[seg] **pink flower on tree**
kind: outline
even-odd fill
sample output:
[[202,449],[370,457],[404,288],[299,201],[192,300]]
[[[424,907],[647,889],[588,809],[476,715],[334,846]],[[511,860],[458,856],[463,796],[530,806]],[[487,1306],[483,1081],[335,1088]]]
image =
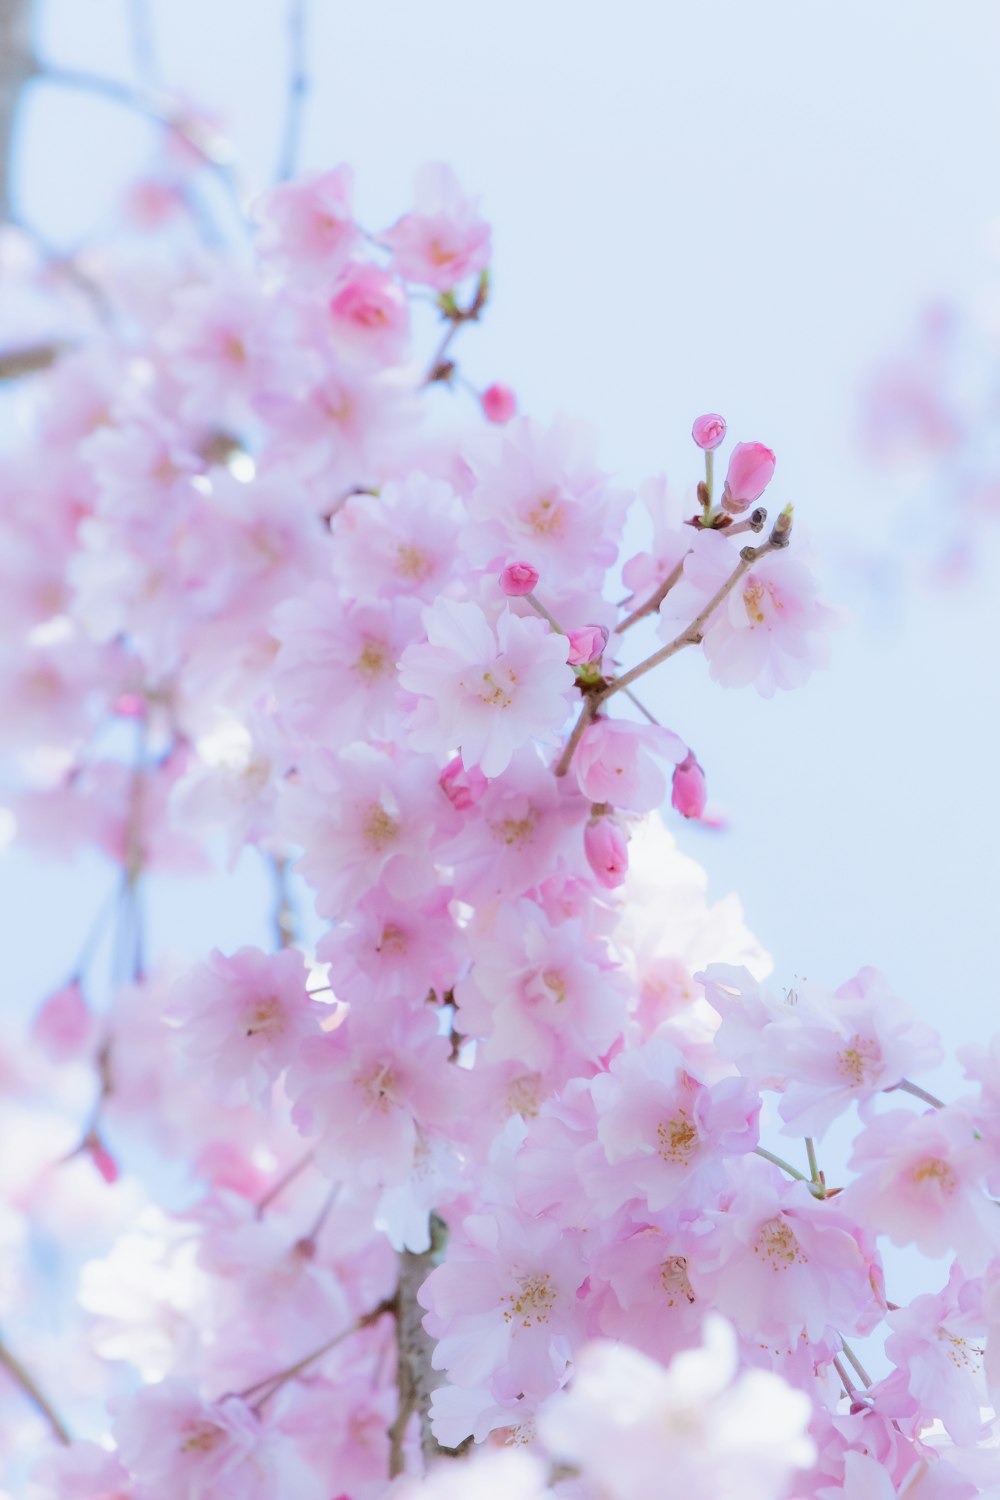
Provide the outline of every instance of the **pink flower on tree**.
[[318,1031],[318,1013],[306,990],[306,974],[301,955],[295,950],[269,954],[248,947],[228,957],[217,951],[177,982],[169,1002],[168,1021],[178,1029],[178,1040],[183,1053],[199,1066],[203,1077],[212,1080],[224,1103],[236,1104],[251,1100],[266,1108],[273,1083],[296,1056],[301,1042]]
[[722,417],[714,413],[708,413],[696,418],[692,430],[692,437],[697,446],[704,450],[711,451],[719,447],[725,437],[727,425]]
[[331,335],[339,352],[365,366],[397,365],[405,356],[409,334],[409,319],[407,303],[398,281],[386,272],[371,264],[355,262],[342,276],[329,303]]
[[281,184],[260,198],[254,207],[254,216],[260,226],[257,242],[258,251],[264,258],[297,280],[304,276],[331,283],[344,268],[359,244],[361,236],[352,214],[351,201],[353,174],[349,167],[342,165],[330,171]]
[[514,392],[506,385],[496,383],[484,390],[480,398],[483,411],[488,421],[497,425],[503,425],[512,420],[517,414],[517,401]]
[[408,646],[400,661],[400,684],[419,699],[410,723],[409,740],[414,749],[443,754],[458,747],[467,766],[478,765],[486,777],[497,777],[508,768],[514,752],[534,738],[552,744],[568,713],[571,675],[565,661],[565,644],[542,620],[503,613],[492,628],[479,606],[442,597],[423,612],[427,643]]
[[628,839],[617,820],[606,814],[589,819],[584,830],[584,849],[588,865],[601,885],[608,889],[615,889],[623,884],[628,870]]
[[723,509],[730,514],[741,514],[761,496],[773,477],[776,462],[774,453],[760,442],[737,444],[731,454],[721,502]]
[[706,788],[704,771],[692,752],[688,751],[686,757],[676,765],[672,779],[671,802],[675,810],[687,819],[700,819],[704,813],[706,801]]
[[491,247],[489,224],[479,218],[476,202],[463,194],[453,172],[446,165],[434,164],[423,168],[417,177],[414,209],[380,237],[392,249],[394,268],[403,280],[429,286],[440,292],[447,292],[468,276],[483,271],[489,263]]
[[687,753],[682,741],[672,731],[655,726],[601,717],[590,724],[580,740],[573,763],[580,791],[591,801],[634,812],[647,812],[661,805],[666,795],[666,776],[656,761],[661,758],[679,764]]

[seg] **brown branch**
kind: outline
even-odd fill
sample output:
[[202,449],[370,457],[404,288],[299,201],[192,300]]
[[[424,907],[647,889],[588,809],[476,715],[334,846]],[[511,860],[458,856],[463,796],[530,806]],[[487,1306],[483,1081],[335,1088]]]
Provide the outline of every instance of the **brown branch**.
[[419,1254],[404,1249],[399,1256],[400,1271],[394,1307],[396,1316],[398,1405],[396,1418],[389,1430],[390,1446],[390,1478],[395,1478],[405,1470],[404,1441],[411,1419],[416,1412],[419,1418],[421,1451],[426,1464],[439,1457],[456,1456],[465,1450],[466,1444],[452,1450],[439,1445],[431,1429],[429,1411],[432,1393],[443,1377],[431,1367],[434,1343],[423,1327],[423,1311],[417,1300],[417,1291],[443,1256],[446,1234],[444,1222],[431,1215],[431,1244],[428,1250]]
[[17,127],[17,120],[24,87],[37,70],[31,44],[31,22],[32,0],[0,0],[0,221],[9,222],[12,216],[11,185],[13,174],[13,149]]
[[254,1404],[257,1409],[275,1394],[285,1384],[297,1376],[352,1335],[368,1327],[384,1315],[394,1310],[393,1300],[387,1299],[304,1357],[276,1374],[268,1376],[235,1394],[244,1401],[261,1391]]
[[686,558],[687,552],[670,572],[654,593],[615,627],[615,634],[621,634],[642,618],[657,611],[667,594],[680,579]]
[[35,1381],[20,1361],[0,1338],[0,1367],[4,1368],[15,1383],[46,1421],[56,1439],[62,1444],[68,1446],[72,1440],[68,1429]]
[[50,368],[69,346],[58,342],[49,342],[7,351],[0,353],[0,382],[12,381]]

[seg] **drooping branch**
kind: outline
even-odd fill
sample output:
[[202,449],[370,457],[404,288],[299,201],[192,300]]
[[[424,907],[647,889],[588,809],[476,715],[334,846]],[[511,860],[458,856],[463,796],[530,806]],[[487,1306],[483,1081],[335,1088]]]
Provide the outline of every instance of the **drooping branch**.
[[31,24],[32,0],[0,0],[0,221],[9,222],[12,217],[11,185],[13,176],[13,153],[19,109],[24,87],[37,70],[31,44]]
[[305,107],[309,86],[309,81],[306,64],[307,38],[307,0],[290,0],[287,24],[289,67],[283,136],[276,178],[280,183],[293,177],[297,170]]
[[61,1443],[68,1446],[72,1440],[67,1427],[25,1367],[0,1338],[0,1365],[47,1422],[55,1438]]

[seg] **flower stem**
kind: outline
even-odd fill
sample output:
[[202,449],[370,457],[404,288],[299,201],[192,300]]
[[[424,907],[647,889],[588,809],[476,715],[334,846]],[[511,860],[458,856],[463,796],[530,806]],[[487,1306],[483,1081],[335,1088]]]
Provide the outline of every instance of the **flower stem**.
[[62,1444],[68,1446],[72,1441],[69,1431],[60,1417],[25,1367],[0,1337],[0,1367],[4,1368],[15,1383],[39,1412],[48,1424],[55,1438]]

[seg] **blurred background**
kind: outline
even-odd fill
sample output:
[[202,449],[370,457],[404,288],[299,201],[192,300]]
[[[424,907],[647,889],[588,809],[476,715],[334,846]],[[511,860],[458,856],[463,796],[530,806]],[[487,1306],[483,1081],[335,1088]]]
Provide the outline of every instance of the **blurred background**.
[[[996,1029],[993,971],[1000,781],[994,773],[1000,694],[992,654],[997,591],[996,521],[962,504],[942,465],[914,452],[905,472],[872,463],[862,440],[873,370],[906,344],[927,306],[956,302],[983,333],[987,384],[997,194],[990,171],[1000,133],[1000,10],[987,0],[874,7],[866,0],[672,3],[653,0],[507,0],[503,7],[456,0],[315,0],[305,9],[309,86],[299,168],[354,163],[362,221],[384,226],[408,203],[417,166],[447,159],[495,225],[494,301],[482,326],[462,333],[462,366],[479,387],[499,378],[515,388],[522,409],[544,419],[562,410],[597,427],[604,466],[632,482],[662,471],[683,491],[701,476],[690,423],[703,410],[723,413],[733,440],[763,440],[778,454],[771,509],[795,501],[797,547],[808,539],[829,600],[844,612],[829,670],[774,700],[712,686],[696,653],[682,654],[643,694],[650,707],[696,749],[725,829],[672,824],[683,847],[706,866],[713,896],[737,889],[784,985],[804,976],[834,985],[871,963],[955,1046]],[[290,81],[288,0],[38,0],[38,51],[54,66],[181,92],[219,118],[250,189],[273,179]],[[13,193],[19,213],[55,244],[71,250],[107,229],[124,179],[145,169],[156,132],[141,115],[88,89],[41,81],[31,84],[19,124]],[[0,864],[9,988],[31,1005],[65,976],[113,873],[94,862],[66,871],[10,850]],[[259,939],[272,897],[263,871],[248,861],[210,889],[155,879],[149,904],[153,950],[189,954]],[[953,1066],[928,1083],[953,1094],[959,1075]],[[953,577],[945,564],[958,542],[965,560]]]

